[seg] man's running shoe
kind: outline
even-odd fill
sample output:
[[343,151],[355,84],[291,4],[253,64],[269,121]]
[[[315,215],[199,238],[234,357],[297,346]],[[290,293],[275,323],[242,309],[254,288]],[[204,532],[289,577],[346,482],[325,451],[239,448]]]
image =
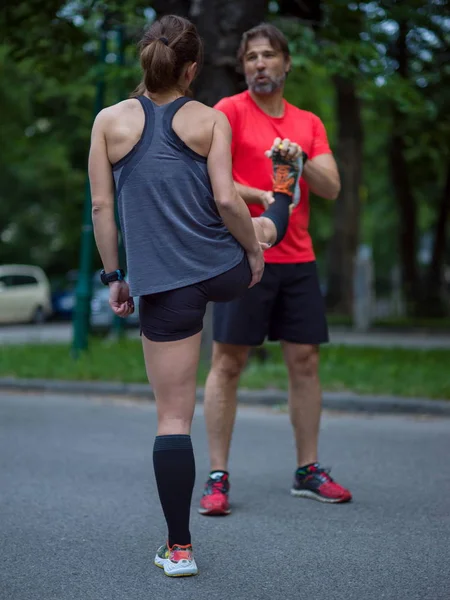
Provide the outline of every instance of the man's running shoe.
[[351,492],[334,481],[329,474],[329,469],[322,469],[319,464],[316,463],[307,467],[298,469],[295,474],[291,494],[295,496],[314,499],[326,503],[342,503],[350,501],[352,498]]
[[211,473],[206,483],[200,504],[199,513],[206,516],[212,516],[229,515],[231,511],[229,503],[228,495],[230,487],[228,473],[217,471]]
[[164,544],[158,549],[155,557],[154,564],[159,567],[164,569],[165,574],[170,577],[175,577],[192,576],[198,574],[198,569],[195,561],[193,555],[192,545],[187,545],[183,546],[174,544],[170,549],[168,544]]

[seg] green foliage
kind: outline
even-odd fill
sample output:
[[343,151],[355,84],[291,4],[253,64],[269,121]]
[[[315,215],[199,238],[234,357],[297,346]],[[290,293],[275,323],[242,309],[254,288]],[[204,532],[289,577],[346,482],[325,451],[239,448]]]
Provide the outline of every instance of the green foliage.
[[[0,25],[5,42],[0,47],[0,58],[3,76],[0,88],[0,157],[3,167],[2,188],[0,192],[0,254],[3,263],[12,262],[38,263],[50,273],[62,273],[77,266],[78,260],[82,207],[84,199],[87,171],[87,160],[90,132],[94,116],[94,103],[97,81],[102,77],[106,85],[106,105],[127,97],[139,79],[137,62],[130,57],[130,37],[136,36],[145,23],[144,7],[135,2],[120,3],[124,13],[125,41],[129,46],[124,50],[130,64],[120,67],[113,62],[102,66],[97,61],[101,28],[102,8],[100,2],[79,2],[72,4],[56,1],[47,2],[47,12],[43,11],[40,3],[32,1],[8,8]],[[117,32],[108,33],[108,50],[111,58],[118,57]],[[117,23],[118,12],[110,21],[110,27]]]
[[[287,34],[293,56],[293,70],[287,82],[287,96],[290,101],[319,115],[324,121],[334,148],[336,125],[332,79],[335,74],[354,79],[363,103],[364,147],[364,184],[361,190],[362,242],[370,244],[374,252],[377,274],[384,279],[389,277],[393,262],[392,257],[398,254],[397,230],[398,226],[398,212],[392,187],[388,148],[393,125],[392,118],[393,106],[402,116],[402,133],[406,146],[406,155],[415,201],[418,206],[418,236],[433,231],[437,209],[443,190],[450,150],[450,116],[448,109],[450,102],[450,70],[447,65],[450,41],[449,10],[443,2],[409,2],[350,3],[344,0],[324,2],[325,16],[323,25],[315,33],[308,25],[278,16],[273,19]],[[328,240],[333,227],[331,206],[313,198],[311,230],[320,262],[324,259]],[[392,48],[398,34],[399,24],[407,21],[407,37],[410,69],[407,77],[401,76]]]
[[[358,393],[429,397],[450,399],[450,375],[447,368],[450,358],[450,350],[421,350],[390,348],[365,348],[332,345],[321,350],[320,376],[323,389],[329,391],[350,391]],[[93,339],[89,345],[89,349],[76,361],[71,358],[69,348],[63,344],[55,345],[5,346],[0,348],[0,377],[42,378],[78,381],[113,381],[131,383],[147,383],[142,351],[142,346],[139,341],[126,339],[118,343]],[[279,344],[267,344],[268,358],[264,363],[252,359],[241,377],[241,387],[252,389],[276,389],[287,390],[288,382],[286,367],[282,359]],[[204,386],[208,369],[201,365],[198,379],[199,385]]]
[[[145,23],[154,18],[150,3],[139,0],[106,1],[88,0],[67,3],[62,0],[29,0],[7,4],[0,18],[0,64],[3,76],[0,88],[0,156],[3,178],[0,193],[0,254],[2,262],[38,262],[51,273],[60,273],[77,266],[81,216],[85,190],[87,157],[97,83],[100,77],[105,78],[106,105],[128,96],[141,77],[135,44]],[[449,8],[442,0],[383,1],[354,3],[343,0],[324,1],[324,23],[316,30],[292,18],[287,19],[275,10],[269,17],[287,33],[292,53],[293,67],[287,81],[286,93],[289,101],[319,115],[325,123],[332,147],[336,147],[337,130],[333,76],[338,74],[355,80],[363,106],[364,140],[364,183],[361,190],[362,214],[362,241],[373,246],[376,262],[376,272],[386,280],[397,252],[398,213],[392,188],[387,149],[393,125],[392,115],[393,107],[401,116],[401,133],[406,145],[406,156],[415,200],[419,208],[419,236],[433,230],[450,156],[450,70],[448,66],[448,49],[450,45]],[[333,226],[331,203],[312,197],[311,229],[319,261],[323,262]],[[400,73],[394,44],[401,24],[406,24],[409,65],[406,75]],[[105,28],[105,14],[108,33],[108,62],[100,66],[97,60],[100,37]],[[118,26],[124,30],[124,64],[119,65]]]

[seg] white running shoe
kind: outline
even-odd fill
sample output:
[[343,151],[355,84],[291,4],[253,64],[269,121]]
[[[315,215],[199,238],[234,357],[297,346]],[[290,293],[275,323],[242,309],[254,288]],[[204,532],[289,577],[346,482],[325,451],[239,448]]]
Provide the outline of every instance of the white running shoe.
[[167,544],[163,544],[157,551],[154,562],[156,566],[163,568],[166,575],[172,577],[194,576],[198,574],[198,569],[194,559],[192,545],[183,545],[185,546],[174,544],[171,549]]

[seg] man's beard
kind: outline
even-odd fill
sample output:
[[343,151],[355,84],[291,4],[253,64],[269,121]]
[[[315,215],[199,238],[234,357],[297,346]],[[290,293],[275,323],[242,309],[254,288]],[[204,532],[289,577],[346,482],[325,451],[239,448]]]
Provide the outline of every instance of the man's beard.
[[249,89],[253,92],[257,94],[265,95],[269,95],[282,87],[284,83],[286,75],[284,74],[277,77],[271,77],[264,75],[267,77],[268,81],[264,83],[257,82],[256,79],[261,76],[260,72],[252,77],[246,77],[246,82]]

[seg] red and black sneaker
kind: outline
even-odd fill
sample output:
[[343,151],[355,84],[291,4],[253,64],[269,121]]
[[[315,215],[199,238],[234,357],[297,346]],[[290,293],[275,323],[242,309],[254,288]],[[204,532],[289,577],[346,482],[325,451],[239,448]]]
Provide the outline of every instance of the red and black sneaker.
[[228,473],[223,471],[212,471],[205,485],[205,488],[200,503],[199,513],[206,516],[212,516],[229,515],[231,512],[228,496],[230,486]]
[[315,463],[306,467],[300,468],[295,473],[291,494],[295,496],[313,499],[327,503],[340,503],[349,502],[352,498],[351,492],[334,481],[329,474],[329,469],[321,468],[319,464]]

